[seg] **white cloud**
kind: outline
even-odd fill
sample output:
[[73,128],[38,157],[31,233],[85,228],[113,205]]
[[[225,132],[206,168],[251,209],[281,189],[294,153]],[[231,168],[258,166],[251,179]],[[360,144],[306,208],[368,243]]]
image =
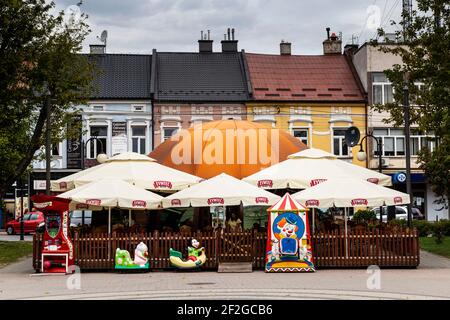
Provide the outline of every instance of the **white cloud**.
[[[278,45],[281,39],[292,41],[294,54],[322,54],[322,42],[326,35],[325,28],[329,25],[334,32],[342,31],[344,44],[352,39],[352,34],[358,35],[362,33],[363,40],[373,35],[373,31],[364,28],[367,17],[366,8],[375,3],[385,14],[385,18],[390,14],[392,19],[399,19],[401,0],[353,0],[343,1],[321,0],[312,1],[298,0],[252,0],[248,1],[230,0],[84,0],[81,9],[89,15],[89,22],[93,31],[85,41],[84,50],[87,52],[89,43],[98,43],[97,37],[105,28],[109,34],[107,52],[122,52],[149,53],[154,47],[160,51],[197,51],[197,41],[200,36],[200,30],[211,30],[212,37],[215,42],[214,51],[220,51],[220,44],[227,27],[236,28],[236,37],[239,41],[239,48],[248,52],[279,53]],[[58,10],[64,9],[70,5],[76,4],[79,0],[56,0]]]

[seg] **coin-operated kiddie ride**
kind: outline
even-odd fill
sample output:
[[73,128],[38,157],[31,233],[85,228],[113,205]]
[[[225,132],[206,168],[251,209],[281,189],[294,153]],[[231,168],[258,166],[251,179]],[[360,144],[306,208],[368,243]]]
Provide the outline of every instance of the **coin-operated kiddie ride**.
[[190,242],[190,246],[188,246],[188,258],[185,260],[183,260],[181,252],[177,251],[170,247],[169,253],[170,257],[169,259],[172,266],[178,269],[197,269],[201,267],[201,266],[205,264],[207,258],[205,252],[205,248],[200,246],[200,242],[193,238]]
[[285,194],[280,201],[269,209],[268,234],[266,261],[265,272],[314,272],[315,268],[313,262],[313,258],[308,220],[307,209],[291,198],[289,194]]
[[69,206],[70,200],[46,195],[37,195],[32,197],[34,207],[43,212],[45,221],[45,230],[43,236],[43,247],[41,253],[41,272],[46,273],[69,273],[70,266],[74,265],[74,255],[73,244],[70,238],[69,231],[70,220],[69,215]]

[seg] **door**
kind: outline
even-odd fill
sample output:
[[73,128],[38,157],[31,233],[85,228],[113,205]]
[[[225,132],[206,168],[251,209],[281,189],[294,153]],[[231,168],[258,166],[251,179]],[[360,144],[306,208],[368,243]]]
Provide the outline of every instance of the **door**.
[[39,215],[38,213],[35,213],[31,214],[29,219],[27,223],[26,224],[26,232],[35,232],[39,222],[38,217],[39,219]]
[[219,262],[253,262],[253,255],[254,231],[235,231],[237,232],[224,231],[219,237]]

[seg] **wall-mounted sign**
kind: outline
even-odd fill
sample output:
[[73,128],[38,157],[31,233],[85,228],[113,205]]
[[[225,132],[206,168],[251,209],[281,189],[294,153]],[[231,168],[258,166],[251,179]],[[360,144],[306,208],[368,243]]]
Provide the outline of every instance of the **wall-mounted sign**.
[[128,151],[127,127],[127,122],[113,122],[112,125],[112,135],[111,148],[111,152],[113,156]]
[[397,173],[393,176],[393,181],[394,183],[398,183],[401,184],[406,183],[407,177],[405,173],[401,172]]
[[[67,139],[67,169],[78,169],[82,168],[82,155],[83,149],[82,151],[83,146],[82,141],[82,130],[80,125],[79,129],[71,138]],[[72,117],[71,122],[76,123],[81,123],[82,119],[81,115],[76,115]],[[69,122],[68,126],[72,125]]]

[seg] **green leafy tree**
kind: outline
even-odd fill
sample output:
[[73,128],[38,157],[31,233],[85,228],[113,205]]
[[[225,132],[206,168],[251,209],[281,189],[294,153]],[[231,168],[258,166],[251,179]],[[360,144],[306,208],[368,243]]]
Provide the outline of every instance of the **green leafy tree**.
[[92,89],[91,85],[95,67],[89,61],[86,55],[79,54],[82,47],[82,42],[90,31],[86,21],[87,15],[68,15],[62,11],[56,14],[51,14],[55,7],[54,2],[48,3],[43,0],[0,0],[0,173],[0,200],[12,184],[29,169],[31,161],[37,157],[38,151],[44,143],[47,116],[45,102],[49,102],[51,106],[51,122],[52,142],[57,143],[74,131],[66,125],[76,111],[74,105],[85,103]]
[[[406,82],[409,90],[411,105],[410,109],[411,117],[411,123],[417,125],[419,130],[423,132],[434,133],[437,138],[435,140],[436,146],[433,151],[425,147],[419,155],[420,166],[424,171],[436,194],[444,198],[450,199],[450,41],[450,5],[448,1],[442,0],[417,0],[417,10],[402,13],[403,18],[399,24],[403,30],[396,35],[406,40],[401,45],[391,46],[380,46],[380,50],[398,55],[402,58],[403,65],[394,65],[392,69],[384,71],[393,84],[395,102],[387,105],[376,105],[375,109],[381,111],[388,111],[391,116],[384,121],[400,126],[404,125],[403,100],[403,88]],[[379,35],[383,37],[384,31],[379,29]],[[392,25],[397,25],[394,21]]]

